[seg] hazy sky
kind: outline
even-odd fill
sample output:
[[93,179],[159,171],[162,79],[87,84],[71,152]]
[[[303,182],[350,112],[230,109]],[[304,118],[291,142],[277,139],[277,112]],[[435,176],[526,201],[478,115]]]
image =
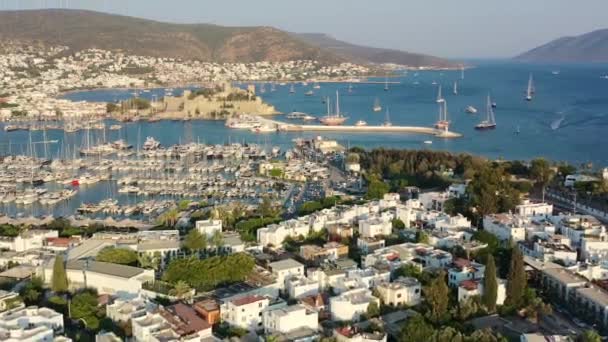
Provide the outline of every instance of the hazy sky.
[[244,25],[268,25],[295,32],[321,32],[349,42],[432,54],[447,57],[509,57],[556,38],[566,35],[576,35],[601,28],[608,28],[608,0],[374,0],[173,0],[169,1],[153,0],[0,0],[1,9],[53,7],[83,8],[174,22],[201,22],[235,26]]

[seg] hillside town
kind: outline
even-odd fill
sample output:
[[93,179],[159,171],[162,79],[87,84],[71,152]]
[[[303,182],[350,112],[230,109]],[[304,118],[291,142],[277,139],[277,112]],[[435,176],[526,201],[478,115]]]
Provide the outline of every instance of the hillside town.
[[61,99],[62,94],[69,91],[112,88],[134,88],[141,89],[167,87],[181,87],[191,85],[217,84],[224,82],[250,82],[265,81],[288,82],[312,80],[317,81],[347,79],[365,76],[370,72],[370,67],[347,63],[336,65],[323,65],[315,61],[262,62],[252,63],[217,63],[128,55],[118,52],[93,49],[75,52],[70,51],[67,47],[37,47],[8,43],[2,46],[0,57],[0,120],[21,119],[66,119],[82,117],[100,117],[106,114],[106,103],[77,102]]
[[[257,341],[439,341],[539,341],[543,340],[572,341],[608,330],[608,241],[604,217],[558,209],[546,202],[523,198],[508,211],[487,212],[476,220],[467,213],[454,210],[455,204],[476,199],[477,178],[467,183],[453,182],[443,190],[423,191],[412,185],[390,193],[386,182],[368,176],[364,193],[324,177],[324,194],[297,203],[297,210],[281,214],[282,208],[267,198],[252,208],[238,208],[233,205],[206,207],[188,201],[154,226],[132,229],[95,225],[78,227],[61,218],[34,227],[12,224],[2,224],[0,263],[3,289],[0,295],[0,336],[12,340],[44,340],[65,341],[92,338],[98,341],[217,341],[234,340]],[[349,155],[342,167],[356,179],[362,169],[368,171],[364,154],[357,159]],[[262,161],[260,171],[285,167]],[[337,160],[335,151],[319,154],[331,162]],[[313,178],[299,180],[290,176],[294,181],[313,182]]]

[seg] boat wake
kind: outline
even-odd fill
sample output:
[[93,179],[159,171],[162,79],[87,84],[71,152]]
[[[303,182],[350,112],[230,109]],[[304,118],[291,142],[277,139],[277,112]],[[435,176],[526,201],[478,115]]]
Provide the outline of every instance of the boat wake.
[[552,130],[556,130],[559,129],[562,123],[565,119],[565,115],[562,115],[561,117],[556,120],[553,121],[550,126]]

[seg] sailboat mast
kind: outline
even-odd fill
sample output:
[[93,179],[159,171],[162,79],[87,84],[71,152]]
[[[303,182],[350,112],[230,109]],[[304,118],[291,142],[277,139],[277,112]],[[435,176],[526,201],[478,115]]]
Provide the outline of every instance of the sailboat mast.
[[340,91],[336,90],[336,116],[339,117],[340,117],[340,113],[339,100],[339,92]]

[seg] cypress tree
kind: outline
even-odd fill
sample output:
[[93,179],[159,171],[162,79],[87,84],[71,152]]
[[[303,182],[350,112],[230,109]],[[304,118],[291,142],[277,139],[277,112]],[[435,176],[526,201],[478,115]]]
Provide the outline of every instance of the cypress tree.
[[425,293],[427,300],[430,305],[430,317],[432,321],[436,322],[440,322],[445,316],[448,311],[449,299],[449,289],[447,286],[445,279],[445,274],[442,270],[426,289]]
[[527,284],[526,274],[524,268],[523,255],[517,246],[513,248],[508,276],[507,291],[507,297],[505,303],[506,305],[513,306],[517,308],[523,304],[522,301]]
[[485,306],[489,312],[494,312],[496,308],[497,290],[497,282],[496,267],[493,256],[490,254],[488,257],[484,273],[483,291],[482,301]]
[[67,275],[64,264],[64,259],[62,255],[57,255],[54,262],[53,271],[51,282],[51,287],[54,292],[66,292],[68,289],[68,282]]

